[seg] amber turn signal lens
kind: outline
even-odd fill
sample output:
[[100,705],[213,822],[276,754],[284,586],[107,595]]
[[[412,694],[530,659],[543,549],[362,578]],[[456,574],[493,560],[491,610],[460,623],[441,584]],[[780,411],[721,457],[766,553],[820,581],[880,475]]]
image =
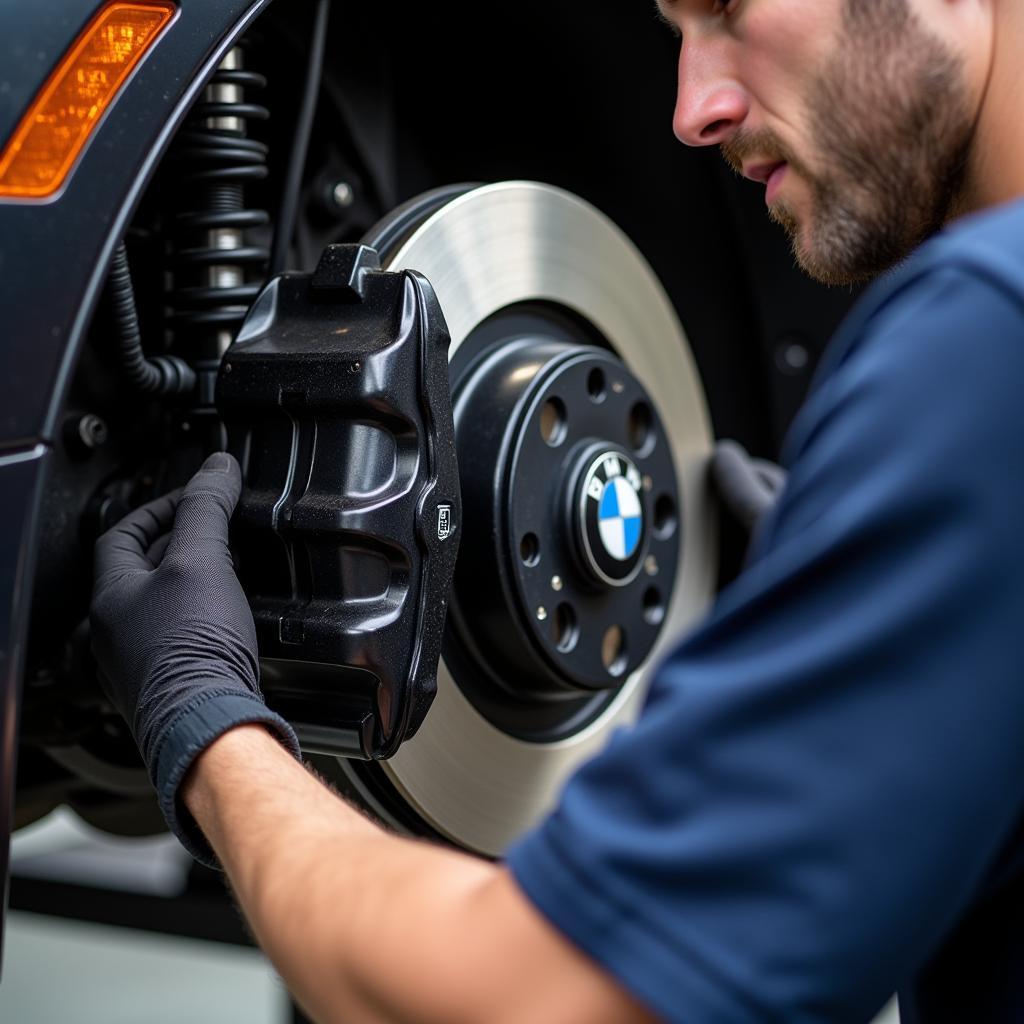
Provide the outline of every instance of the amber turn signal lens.
[[176,12],[173,4],[162,2],[110,2],[93,18],[61,61],[34,100],[0,156],[0,197],[45,198],[60,188],[100,118],[145,52],[155,41]]

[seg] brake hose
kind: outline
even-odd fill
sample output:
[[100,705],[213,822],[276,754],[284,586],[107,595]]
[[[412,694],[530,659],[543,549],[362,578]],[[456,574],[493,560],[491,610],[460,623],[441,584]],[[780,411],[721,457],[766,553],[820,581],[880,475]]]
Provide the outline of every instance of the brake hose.
[[196,375],[190,366],[177,356],[147,357],[143,351],[136,304],[126,248],[122,241],[115,250],[107,285],[122,369],[130,383],[142,393],[158,395],[184,394],[192,391],[196,384]]
[[274,277],[284,270],[295,226],[302,177],[310,140],[322,74],[330,4],[328,0],[319,0],[315,13],[303,96],[294,136],[274,234],[267,277]]

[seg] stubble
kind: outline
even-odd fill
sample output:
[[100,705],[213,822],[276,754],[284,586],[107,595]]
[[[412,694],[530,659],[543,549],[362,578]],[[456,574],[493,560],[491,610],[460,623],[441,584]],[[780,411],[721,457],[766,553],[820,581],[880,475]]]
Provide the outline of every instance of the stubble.
[[812,277],[829,285],[863,282],[899,263],[947,220],[963,187],[974,128],[961,61],[920,22],[905,0],[846,0],[839,42],[825,67],[811,80],[807,103],[808,138],[814,149],[814,161],[798,159],[769,131],[738,135],[723,147],[723,155],[735,168],[750,153],[769,153],[784,161],[809,185],[810,207],[799,214],[781,199],[770,207],[770,215],[790,234],[797,263]]

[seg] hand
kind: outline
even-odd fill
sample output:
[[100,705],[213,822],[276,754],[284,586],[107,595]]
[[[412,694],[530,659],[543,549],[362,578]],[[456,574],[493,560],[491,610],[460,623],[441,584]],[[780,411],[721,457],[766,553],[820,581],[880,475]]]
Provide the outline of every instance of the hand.
[[197,858],[211,863],[208,846],[175,798],[182,779],[195,758],[222,733],[239,724],[258,722],[267,725],[293,754],[298,755],[297,737],[285,721],[265,707],[258,683],[259,665],[254,624],[247,600],[234,572],[228,541],[228,522],[241,492],[241,475],[236,459],[224,453],[212,454],[183,490],[166,495],[130,513],[97,541],[94,588],[90,616],[93,650],[113,701],[128,722],[145,761],[169,826]]
[[785,470],[770,461],[751,457],[741,445],[731,440],[723,440],[716,444],[711,464],[712,478],[724,505],[734,517],[748,532],[752,531],[759,518],[774,505],[788,477]]

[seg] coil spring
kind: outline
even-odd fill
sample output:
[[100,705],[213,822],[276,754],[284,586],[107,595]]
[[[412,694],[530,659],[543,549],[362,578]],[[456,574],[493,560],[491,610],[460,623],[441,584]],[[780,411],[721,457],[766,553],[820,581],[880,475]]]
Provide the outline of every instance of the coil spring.
[[212,78],[201,100],[197,102],[173,145],[172,160],[187,208],[175,215],[172,265],[173,284],[167,298],[172,330],[197,366],[216,361],[234,336],[262,284],[270,252],[265,244],[248,244],[243,232],[270,224],[269,213],[245,206],[245,185],[267,178],[267,144],[245,136],[247,120],[268,118],[268,108],[242,98],[242,89],[257,90],[266,88],[265,76],[242,68],[240,50],[232,51]]

